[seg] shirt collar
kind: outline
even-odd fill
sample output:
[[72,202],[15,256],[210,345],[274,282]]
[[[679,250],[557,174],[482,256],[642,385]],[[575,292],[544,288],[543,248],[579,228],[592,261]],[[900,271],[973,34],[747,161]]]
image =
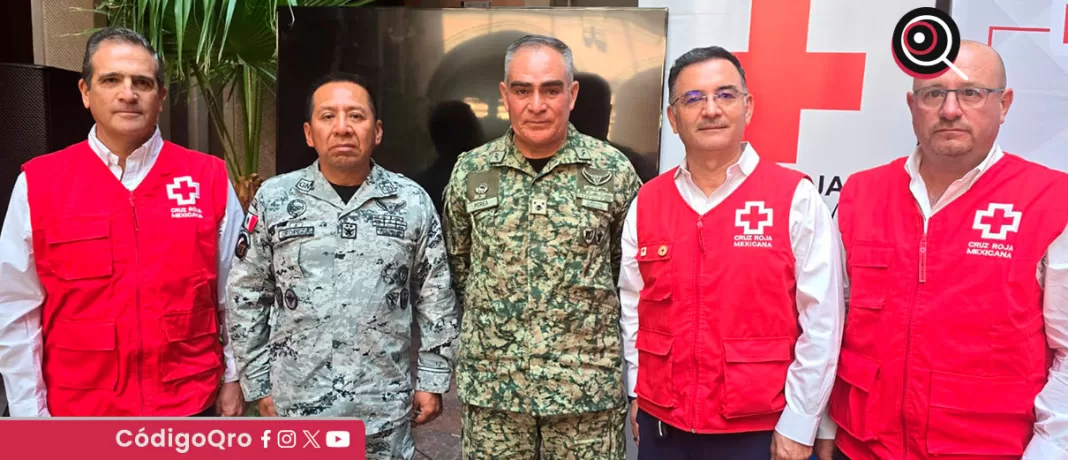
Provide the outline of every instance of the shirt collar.
[[[133,163],[150,164],[159,154],[162,148],[163,143],[160,130],[157,125],[152,136],[143,144],[132,152],[126,159],[127,163]],[[97,126],[94,124],[88,136],[88,140],[91,148],[104,163],[108,166],[119,166],[119,159],[118,155],[112,152],[97,136]]]
[[[982,162],[963,176],[960,180],[972,183],[988,170],[1002,158],[1004,154],[998,143],[995,143]],[[915,179],[919,173],[919,169],[921,158],[918,146],[909,157],[905,163],[905,168],[907,173],[911,178]]]
[[[760,160],[760,157],[753,147],[747,142],[742,142],[742,153],[736,162],[727,167],[727,176],[732,177],[739,173],[744,177],[752,174]],[[686,157],[684,156],[677,169],[674,175],[676,179],[681,175],[689,178],[691,174],[689,170]]]

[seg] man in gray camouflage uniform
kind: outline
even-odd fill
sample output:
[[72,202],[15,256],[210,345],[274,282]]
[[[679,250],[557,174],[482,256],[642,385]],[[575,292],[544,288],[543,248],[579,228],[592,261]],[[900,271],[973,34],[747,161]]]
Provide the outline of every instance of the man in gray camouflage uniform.
[[[312,86],[304,128],[308,145],[315,148],[320,158],[308,168],[266,180],[250,205],[229,278],[228,324],[246,400],[256,401],[261,415],[356,417],[366,422],[368,459],[411,459],[415,450],[410,431],[411,419],[417,424],[428,422],[441,413],[441,396],[449,386],[457,327],[457,305],[451,286],[441,226],[431,199],[416,183],[371,162],[371,154],[382,138],[382,124],[376,117],[374,99],[358,75],[331,74]],[[422,334],[418,368],[413,382],[410,367],[411,325],[414,318]]]
[[622,223],[641,181],[625,156],[607,143],[580,133],[567,121],[579,90],[574,78],[570,48],[553,37],[526,36],[513,43],[506,53],[505,80],[499,87],[513,126],[504,136],[460,156],[446,191],[446,237],[456,292],[462,296],[464,325],[457,365],[457,385],[463,413],[462,447],[464,459],[623,459],[625,454],[624,427],[625,404],[619,331],[620,307],[615,283],[619,270]]

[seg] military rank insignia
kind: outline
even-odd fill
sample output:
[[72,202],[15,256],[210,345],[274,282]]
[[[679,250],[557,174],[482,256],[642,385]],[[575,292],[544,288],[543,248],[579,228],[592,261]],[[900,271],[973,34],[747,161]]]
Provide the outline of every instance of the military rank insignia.
[[480,211],[486,209],[495,207],[499,205],[499,196],[500,173],[496,170],[485,170],[471,173],[467,178],[467,202],[466,210],[470,213]]
[[341,238],[346,239],[356,239],[357,233],[357,224],[353,222],[342,222],[340,225],[340,234]]
[[297,182],[296,187],[299,191],[307,192],[311,191],[313,187],[313,182],[307,179],[303,178]]

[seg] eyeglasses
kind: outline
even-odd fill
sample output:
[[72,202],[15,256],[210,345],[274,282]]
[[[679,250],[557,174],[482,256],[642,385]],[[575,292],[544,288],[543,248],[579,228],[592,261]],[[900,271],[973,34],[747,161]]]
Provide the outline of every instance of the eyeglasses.
[[[673,105],[677,102],[681,103],[681,106],[688,109],[693,109],[703,106],[707,101],[710,96],[700,91],[689,91],[678,96],[669,103]],[[724,109],[732,107],[743,97],[747,95],[747,93],[740,92],[734,89],[724,89],[715,92],[712,97],[715,104]]]
[[949,93],[956,93],[958,104],[966,108],[976,108],[982,105],[989,94],[1003,92],[1005,88],[968,88],[954,89],[932,88],[926,88],[913,92],[922,107],[929,108],[936,108],[941,106],[947,98]]

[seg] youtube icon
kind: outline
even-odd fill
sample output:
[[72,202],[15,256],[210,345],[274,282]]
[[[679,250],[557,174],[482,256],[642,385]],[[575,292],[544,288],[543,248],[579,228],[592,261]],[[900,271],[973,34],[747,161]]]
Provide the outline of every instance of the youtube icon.
[[326,433],[326,446],[333,448],[347,448],[350,444],[350,437],[348,431],[330,431]]

